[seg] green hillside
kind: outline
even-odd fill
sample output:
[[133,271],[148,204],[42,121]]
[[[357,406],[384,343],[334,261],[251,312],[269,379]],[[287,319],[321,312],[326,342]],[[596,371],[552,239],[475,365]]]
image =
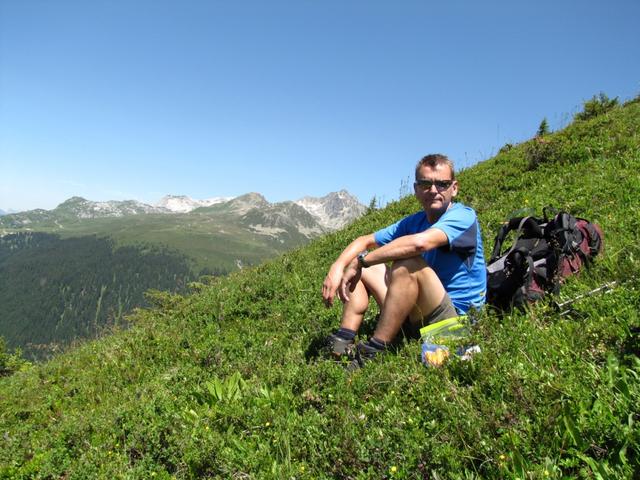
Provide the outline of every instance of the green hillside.
[[640,227],[640,103],[639,99],[603,112],[596,112],[560,131],[514,146],[505,146],[496,157],[460,173],[461,200],[478,210],[487,251],[502,219],[517,209],[552,204],[599,223],[605,232],[606,252],[594,267],[563,287],[561,299],[585,293],[606,282],[618,282],[613,290],[575,302],[571,314],[560,316],[545,302],[526,312],[501,317],[488,311],[471,334],[483,351],[467,363],[454,359],[441,369],[427,369],[418,362],[419,343],[411,343],[351,374],[318,354],[319,341],[337,325],[340,308],[324,309],[320,299],[321,283],[331,263],[352,237],[372,231],[419,208],[411,197],[371,213],[349,227],[267,264],[196,286],[191,296],[155,294],[156,309],[138,311],[132,316],[133,328],[83,345],[45,364],[26,368],[0,380],[0,478],[218,478],[223,479],[420,478],[636,478],[640,469],[640,341],[640,297],[638,232]]

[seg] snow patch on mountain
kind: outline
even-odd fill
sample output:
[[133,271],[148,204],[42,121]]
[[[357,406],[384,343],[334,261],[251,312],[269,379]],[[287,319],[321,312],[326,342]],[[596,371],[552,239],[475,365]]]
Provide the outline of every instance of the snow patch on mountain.
[[156,207],[163,208],[175,213],[187,213],[197,208],[210,206],[216,204],[226,202],[234,198],[235,197],[215,197],[203,200],[194,199],[188,196],[182,195],[167,195],[155,204]]

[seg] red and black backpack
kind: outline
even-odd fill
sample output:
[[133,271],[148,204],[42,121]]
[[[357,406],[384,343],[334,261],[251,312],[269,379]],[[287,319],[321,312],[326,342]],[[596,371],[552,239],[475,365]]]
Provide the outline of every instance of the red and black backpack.
[[[542,218],[530,216],[514,218],[502,226],[495,239],[492,255],[487,268],[487,302],[500,310],[506,310],[516,307],[521,307],[540,299],[547,293],[557,293],[561,284],[565,278],[578,272],[603,250],[603,233],[599,226],[584,219],[575,217],[565,212],[561,212],[550,218],[545,207]],[[516,232],[512,246],[503,252],[503,244],[511,231]]]

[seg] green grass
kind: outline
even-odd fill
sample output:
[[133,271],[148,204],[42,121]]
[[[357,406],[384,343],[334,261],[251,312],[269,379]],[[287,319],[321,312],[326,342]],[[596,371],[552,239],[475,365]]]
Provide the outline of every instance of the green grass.
[[157,308],[137,312],[131,317],[135,327],[80,346],[57,358],[0,380],[0,478],[483,478],[634,478],[640,470],[640,391],[639,328],[640,297],[638,231],[640,224],[640,103],[632,102],[544,137],[546,144],[532,139],[459,174],[462,200],[478,210],[487,251],[502,219],[524,206],[540,209],[548,203],[599,223],[605,232],[606,254],[590,269],[563,286],[560,300],[584,293],[607,281],[618,281],[614,290],[578,301],[570,314],[560,317],[546,302],[502,318],[488,311],[470,334],[483,350],[470,362],[453,359],[442,369],[427,369],[418,362],[419,343],[412,343],[352,374],[317,355],[316,344],[337,324],[341,308],[324,309],[320,296],[322,280],[332,261],[353,237],[372,231],[418,208],[410,197],[368,215],[351,226],[264,265],[204,284],[195,284],[192,296],[153,295]]

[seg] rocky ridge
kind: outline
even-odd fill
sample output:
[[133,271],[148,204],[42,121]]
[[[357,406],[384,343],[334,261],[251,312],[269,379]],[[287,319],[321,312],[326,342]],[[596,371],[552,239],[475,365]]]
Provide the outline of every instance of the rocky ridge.
[[290,233],[296,231],[309,239],[326,232],[341,228],[363,214],[366,209],[357,199],[344,190],[319,197],[304,197],[296,201],[290,201],[271,203],[261,194],[253,192],[232,198],[216,197],[205,200],[198,200],[185,196],[167,195],[154,205],[150,205],[134,200],[97,202],[78,197],[72,197],[51,210],[39,209],[5,215],[0,218],[0,234],[12,231],[36,229],[42,226],[63,230],[69,224],[92,219],[107,218],[115,218],[145,215],[229,215],[241,218],[242,223],[253,232],[267,235],[276,236],[286,231]]

